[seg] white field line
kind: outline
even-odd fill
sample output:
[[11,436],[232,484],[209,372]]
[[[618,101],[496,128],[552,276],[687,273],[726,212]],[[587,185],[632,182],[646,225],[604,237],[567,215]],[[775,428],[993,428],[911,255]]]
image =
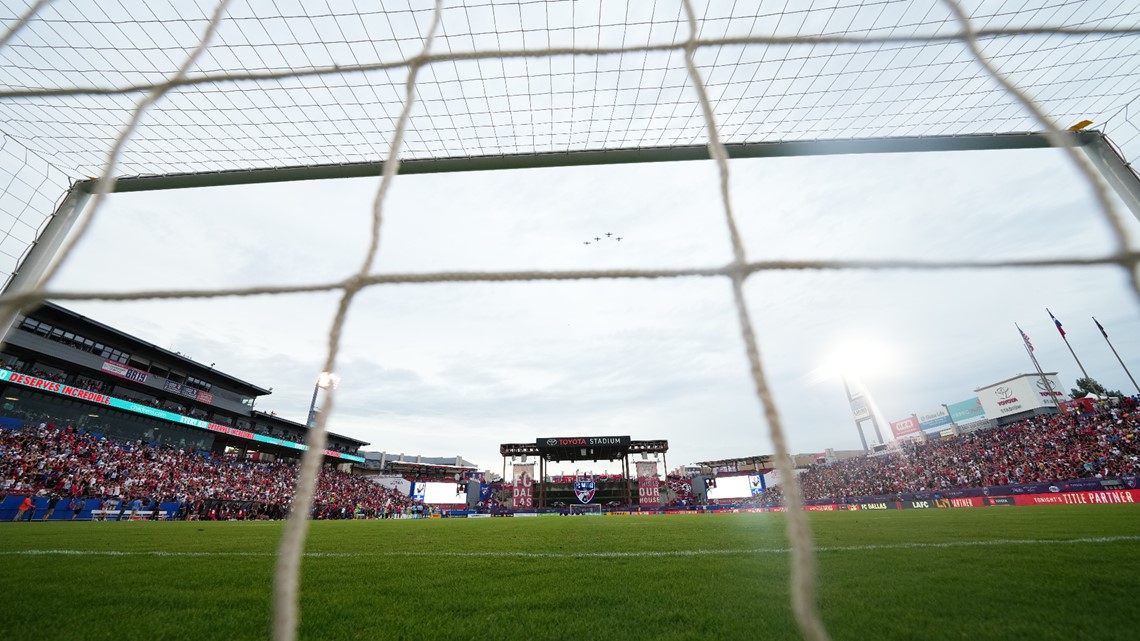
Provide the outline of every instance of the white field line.
[[[313,552],[305,553],[305,558],[355,558],[368,557],[391,558],[411,557],[464,558],[582,559],[607,558],[688,557],[765,554],[786,554],[790,548],[774,547],[760,548],[676,550],[672,551],[624,551],[567,553],[510,551],[441,551]],[[823,554],[842,552],[886,551],[894,550],[1039,545],[1077,545],[1140,541],[1140,536],[1106,536],[1069,539],[1005,539],[926,542],[816,547],[817,551]],[[105,557],[248,557],[269,558],[277,556],[273,552],[173,551],[126,551],[47,549],[0,551],[0,556],[82,556]]]

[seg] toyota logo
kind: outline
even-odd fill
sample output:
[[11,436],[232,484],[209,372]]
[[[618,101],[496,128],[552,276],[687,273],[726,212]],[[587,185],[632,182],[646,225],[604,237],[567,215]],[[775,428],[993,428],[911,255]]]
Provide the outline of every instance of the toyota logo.
[[1013,394],[1012,390],[1009,387],[1003,386],[995,389],[994,392],[995,396],[1001,399],[1006,399],[1010,398]]
[[1037,387],[1042,390],[1047,391],[1051,391],[1055,388],[1055,384],[1047,379],[1041,379],[1039,378],[1036,383]]
[[547,439],[546,444],[549,446],[554,446],[558,444],[558,440],[553,438],[549,438],[551,439]]

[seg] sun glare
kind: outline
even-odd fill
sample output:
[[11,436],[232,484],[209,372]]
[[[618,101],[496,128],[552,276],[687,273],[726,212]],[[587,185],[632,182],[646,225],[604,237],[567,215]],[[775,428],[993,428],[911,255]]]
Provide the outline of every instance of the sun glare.
[[825,360],[816,370],[816,379],[821,381],[839,378],[858,379],[873,379],[898,370],[901,365],[895,350],[890,344],[871,337],[849,337],[837,343],[829,352]]

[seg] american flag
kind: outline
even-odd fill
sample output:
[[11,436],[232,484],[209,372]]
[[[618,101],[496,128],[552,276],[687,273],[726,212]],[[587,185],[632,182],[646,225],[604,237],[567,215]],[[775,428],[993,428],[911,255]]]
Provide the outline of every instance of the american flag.
[[1018,327],[1020,333],[1026,345],[1031,352],[1035,350],[1027,334],[1022,330]]

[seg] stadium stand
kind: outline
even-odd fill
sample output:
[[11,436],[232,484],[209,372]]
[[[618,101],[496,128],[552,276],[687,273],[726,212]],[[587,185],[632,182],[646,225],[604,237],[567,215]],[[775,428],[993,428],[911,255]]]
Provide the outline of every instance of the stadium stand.
[[[49,302],[18,319],[0,350],[0,421],[14,427],[26,419],[48,416],[86,431],[100,433],[116,439],[169,444],[178,449],[198,449],[219,455],[231,451],[254,452],[267,459],[297,459],[305,447],[309,426],[254,408],[258,401],[272,391],[171,351]],[[367,443],[340,434],[329,434],[325,462],[338,462],[346,471],[353,463],[365,463],[358,450]]]
[[[0,509],[0,517],[12,518],[21,498],[31,495],[37,496],[37,513],[53,496],[69,507],[74,498],[87,498],[81,518],[103,517],[126,509],[146,516],[158,502],[175,518],[205,520],[283,518],[292,499],[297,466],[286,461],[260,461],[134,441],[117,441],[95,433],[79,431],[72,426],[49,421],[19,429],[0,429],[0,496],[7,496]],[[312,517],[320,519],[375,518],[404,514],[415,505],[407,495],[327,466],[321,472]],[[59,509],[55,519],[72,518],[71,510]]]
[[[1039,416],[998,428],[978,431],[944,439],[902,444],[898,450],[884,455],[849,459],[829,464],[810,466],[800,477],[807,500],[837,500],[859,496],[876,496],[1027,483],[1052,482],[1085,478],[1108,479],[1140,475],[1140,416],[1134,400],[1127,399],[1120,407],[1100,407],[1095,413]],[[779,502],[778,492],[768,491],[762,498],[767,501]]]
[[666,500],[666,506],[681,507],[688,507],[696,504],[696,497],[693,495],[691,479],[675,474],[668,474],[665,480]]

